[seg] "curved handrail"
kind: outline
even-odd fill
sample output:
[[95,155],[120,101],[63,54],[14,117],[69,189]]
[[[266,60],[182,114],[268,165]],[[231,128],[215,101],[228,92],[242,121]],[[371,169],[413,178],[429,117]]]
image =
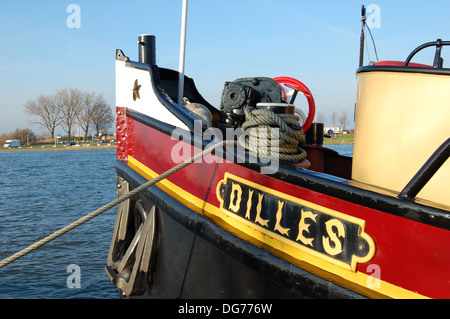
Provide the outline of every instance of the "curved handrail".
[[436,46],[436,52],[434,61],[433,68],[442,68],[443,64],[443,61],[441,57],[441,52],[442,46],[446,45],[450,45],[450,41],[443,41],[440,39],[436,40],[438,41],[430,42],[426,43],[420,46],[413,50],[407,58],[404,65],[405,67],[408,66],[413,57],[420,51],[425,48],[433,46]]

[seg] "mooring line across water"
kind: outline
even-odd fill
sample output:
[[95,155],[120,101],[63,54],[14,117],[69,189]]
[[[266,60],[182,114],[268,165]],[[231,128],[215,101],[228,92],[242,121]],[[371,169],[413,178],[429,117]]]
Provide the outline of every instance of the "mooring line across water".
[[36,242],[22,250],[0,261],[0,268],[1,268],[24,256],[72,230],[123,202],[166,178],[207,155],[220,147],[222,147],[227,144],[234,144],[234,141],[222,141],[208,148],[160,175],[136,188],[96,210],[46,237]]

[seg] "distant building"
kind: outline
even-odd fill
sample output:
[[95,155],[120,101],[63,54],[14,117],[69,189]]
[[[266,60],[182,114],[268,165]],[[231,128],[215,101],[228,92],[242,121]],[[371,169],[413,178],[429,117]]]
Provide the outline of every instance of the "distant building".
[[340,134],[344,131],[344,127],[336,126],[332,127],[324,127],[324,133],[326,134],[330,134],[330,130],[331,132],[332,130],[333,134]]
[[106,134],[101,134],[100,139],[103,141],[112,141],[116,139],[116,135],[115,133],[109,134],[108,134],[104,133]]

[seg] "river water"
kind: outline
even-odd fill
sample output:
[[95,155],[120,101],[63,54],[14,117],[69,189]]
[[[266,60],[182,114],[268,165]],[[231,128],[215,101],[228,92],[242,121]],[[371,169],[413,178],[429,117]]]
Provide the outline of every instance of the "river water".
[[[115,149],[81,150],[0,152],[0,249],[0,260],[7,257],[115,199]],[[117,290],[110,282],[104,270],[110,243],[113,232],[116,211],[114,208],[29,254],[0,269],[0,298],[64,298],[117,298],[118,294]]]
[[[0,260],[6,258],[39,240],[115,199],[116,194],[115,149],[96,150],[0,152],[0,240]],[[12,298],[17,299],[44,298],[53,299],[92,298],[113,299],[118,297],[118,291],[110,282],[104,270],[115,221],[116,210],[114,208],[29,254],[0,269],[0,299]],[[353,145],[329,146],[343,155],[352,156]]]
[[336,145],[324,145],[324,147],[326,147],[336,151],[341,155],[351,157],[353,157],[353,144],[344,144],[340,145],[338,144]]

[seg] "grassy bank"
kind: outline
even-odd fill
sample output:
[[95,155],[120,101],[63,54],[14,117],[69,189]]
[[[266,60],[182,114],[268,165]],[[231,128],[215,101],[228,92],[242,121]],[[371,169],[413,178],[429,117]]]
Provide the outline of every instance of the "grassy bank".
[[344,134],[342,135],[338,135],[334,137],[330,138],[324,138],[324,143],[325,145],[348,144],[353,144],[354,138],[354,134]]
[[55,145],[56,144],[44,144],[29,146],[24,146],[17,148],[0,149],[0,152],[23,151],[44,151],[67,150],[85,150],[108,149],[114,149],[117,147],[113,144],[105,144],[101,143],[97,144],[96,143],[92,144],[82,144],[70,146],[66,145],[59,144]]

